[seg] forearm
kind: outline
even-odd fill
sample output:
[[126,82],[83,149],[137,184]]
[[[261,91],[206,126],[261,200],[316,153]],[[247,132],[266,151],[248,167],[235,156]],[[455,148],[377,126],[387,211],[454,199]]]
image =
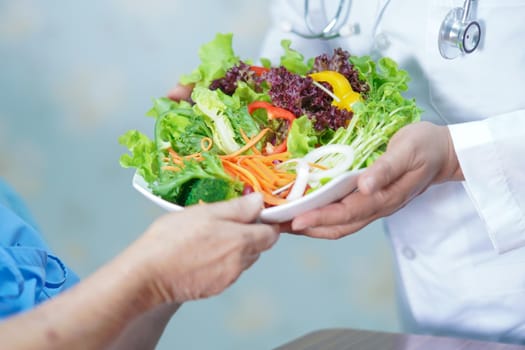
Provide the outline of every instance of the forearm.
[[148,295],[142,275],[139,271],[133,271],[131,266],[136,266],[127,264],[134,259],[129,259],[124,256],[116,259],[76,286],[51,300],[42,304],[33,310],[4,321],[0,326],[0,339],[2,339],[2,347],[21,349],[102,349],[107,347],[122,331],[128,324],[141,314],[149,310],[156,303]]
[[110,348],[112,350],[129,349],[133,348],[144,349],[155,349],[156,346],[165,328],[173,315],[179,308],[181,304],[163,304],[136,318],[122,331],[117,340],[113,342]]
[[[183,212],[167,214],[155,221],[145,233],[123,253],[78,285],[29,312],[19,315],[0,323],[1,348],[10,349],[107,349],[113,346],[126,346],[125,337],[131,335],[137,339],[147,332],[151,338],[148,344],[158,341],[160,333],[180,303],[218,294],[236,280],[242,272],[255,262],[261,252],[270,248],[278,240],[279,234],[275,225],[253,224],[260,212],[263,202],[261,194],[252,194],[234,200],[189,208]],[[148,330],[137,332],[145,323],[149,326]]]

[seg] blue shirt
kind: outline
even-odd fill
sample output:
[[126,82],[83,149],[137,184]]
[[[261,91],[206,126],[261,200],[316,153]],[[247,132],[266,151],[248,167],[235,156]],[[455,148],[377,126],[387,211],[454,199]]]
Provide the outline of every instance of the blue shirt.
[[10,316],[19,312],[27,310],[63,291],[79,281],[78,277],[57,257],[53,255],[42,238],[35,224],[23,202],[9,186],[0,179],[0,319]]

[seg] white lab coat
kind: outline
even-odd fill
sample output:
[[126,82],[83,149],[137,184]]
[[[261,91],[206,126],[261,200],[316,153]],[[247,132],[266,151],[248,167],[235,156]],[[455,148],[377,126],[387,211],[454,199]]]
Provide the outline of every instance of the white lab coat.
[[263,45],[262,56],[274,59],[281,53],[279,43],[281,38],[292,38],[292,46],[311,58],[322,51],[331,53],[334,47],[341,46],[356,55],[390,56],[412,75],[408,97],[415,97],[417,102],[425,111],[422,118],[439,124],[448,124],[465,178],[464,182],[454,182],[433,186],[385,221],[395,257],[407,318],[412,321],[412,330],[440,334],[454,334],[499,341],[525,342],[525,87],[525,0],[479,0],[475,15],[481,24],[483,37],[480,47],[475,53],[452,60],[443,59],[439,54],[437,41],[440,24],[450,9],[463,6],[463,0],[353,0],[348,22],[359,27],[359,34],[331,41],[307,40],[281,31],[283,20],[304,31],[303,0],[276,0],[272,3],[273,25]]

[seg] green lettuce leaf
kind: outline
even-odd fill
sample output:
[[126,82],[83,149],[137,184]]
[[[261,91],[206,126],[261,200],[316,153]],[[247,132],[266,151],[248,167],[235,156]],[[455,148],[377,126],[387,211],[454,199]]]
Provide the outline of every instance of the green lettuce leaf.
[[313,59],[309,59],[306,63],[303,55],[299,52],[291,48],[291,41],[286,39],[281,41],[281,45],[284,50],[284,52],[280,60],[281,65],[283,66],[291,72],[304,76],[312,69],[313,65]]
[[198,53],[201,63],[191,74],[182,76],[180,82],[185,85],[191,84],[195,84],[198,86],[208,86],[214,80],[223,77],[228,69],[239,63],[239,57],[235,55],[232,45],[232,40],[233,34],[224,34],[218,33],[213,41],[201,46]]
[[229,182],[233,182],[232,178],[224,171],[220,158],[216,155],[209,152],[202,152],[202,160],[198,161],[192,159],[184,160],[183,169],[185,170],[177,171],[166,171],[166,176],[161,180],[151,186],[153,193],[169,201],[176,202],[184,184],[196,179],[213,178],[218,178],[223,179]]
[[212,132],[212,136],[214,143],[222,153],[227,154],[232,153],[239,149],[244,142],[242,137],[241,130],[249,137],[256,135],[259,131],[259,127],[255,121],[249,114],[245,105],[241,103],[238,95],[229,96],[220,90],[210,90],[204,87],[197,87],[193,90],[192,97],[195,103],[194,108],[196,113],[204,117],[206,123]]
[[123,154],[120,158],[120,163],[122,167],[128,168],[132,167],[137,169],[138,173],[143,177],[145,181],[149,184],[153,183],[157,179],[159,172],[159,168],[157,160],[157,149],[154,141],[153,141],[147,136],[137,130],[130,130],[119,137],[119,143],[130,150],[131,154]]
[[288,135],[287,144],[287,148],[290,153],[292,158],[301,158],[315,148],[318,143],[318,139],[317,134],[314,128],[313,122],[305,115],[301,117],[294,120],[291,127],[290,131]]
[[338,129],[329,143],[349,144],[354,147],[355,157],[352,169],[358,169],[369,165],[385,151],[389,140],[399,129],[408,124],[419,120],[422,111],[416,104],[414,99],[407,99],[401,94],[408,89],[409,76],[407,72],[399,68],[396,62],[389,58],[384,57],[375,62],[368,56],[351,56],[350,60],[358,70],[361,78],[366,80],[370,87],[366,100],[352,104],[354,114],[348,127],[344,129]]

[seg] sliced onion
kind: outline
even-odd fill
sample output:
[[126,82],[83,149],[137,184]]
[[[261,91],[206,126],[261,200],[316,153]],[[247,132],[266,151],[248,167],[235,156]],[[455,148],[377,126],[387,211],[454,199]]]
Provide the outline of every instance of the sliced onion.
[[324,178],[333,178],[348,170],[352,165],[354,158],[354,151],[352,147],[347,145],[333,144],[322,146],[313,150],[303,157],[303,160],[309,163],[316,163],[324,157],[339,154],[343,156],[342,160],[338,160],[336,165],[325,170],[319,170],[317,169],[309,174],[309,180],[313,182],[319,181]]
[[320,83],[314,80],[313,83],[313,84],[324,92],[328,94],[334,101],[338,103],[341,102],[341,99],[331,91],[324,86]]
[[[295,163],[296,178],[286,200],[292,201],[301,198],[304,194],[309,183],[315,183],[324,178],[333,178],[348,170],[352,165],[354,158],[354,151],[351,146],[334,144],[322,146],[313,150],[302,158],[291,159],[281,163],[276,167],[281,168],[291,165],[289,163]],[[318,161],[327,156],[338,155],[342,155],[342,159],[337,161],[336,165],[326,170],[315,169],[313,172],[309,164],[314,163],[323,164]],[[282,189],[277,190],[281,191]]]
[[296,169],[296,178],[293,186],[288,195],[286,199],[292,201],[290,200],[295,200],[300,198],[304,195],[309,179],[310,174],[309,167],[308,163],[302,159],[298,159]]
[[295,181],[293,181],[277,189],[272,192],[272,195],[276,195],[287,190],[288,189],[293,186],[294,182]]
[[290,166],[290,164],[294,163],[298,163],[304,160],[301,158],[293,158],[282,162],[276,165],[276,169],[295,169],[296,166]]

